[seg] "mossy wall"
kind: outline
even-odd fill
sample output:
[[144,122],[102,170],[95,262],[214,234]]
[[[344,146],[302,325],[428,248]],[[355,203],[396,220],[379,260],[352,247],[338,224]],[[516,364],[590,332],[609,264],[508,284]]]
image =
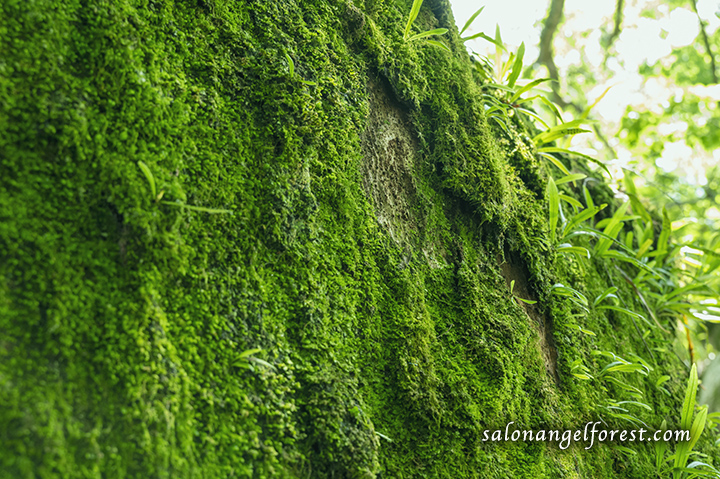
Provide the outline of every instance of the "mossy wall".
[[[651,477],[651,446],[639,446],[630,458],[612,446],[559,448],[551,443],[483,443],[481,431],[514,421],[525,428],[578,428],[597,417],[595,408],[605,393],[595,384],[574,379],[568,364],[580,358],[591,368],[602,364],[590,351],[646,352],[629,318],[620,315],[571,317],[569,302],[548,294],[552,283],[563,282],[594,296],[623,279],[605,263],[589,266],[555,255],[547,240],[543,166],[492,131],[484,118],[478,82],[445,0],[425,1],[415,29],[450,28],[442,39],[452,54],[422,41],[402,42],[410,0],[323,1],[3,0],[0,11],[0,478],[442,477]],[[629,378],[656,411],[643,417],[677,419],[686,372],[675,356],[657,355],[660,367],[645,380]],[[659,374],[671,374],[669,398],[652,387]],[[539,301],[530,307],[513,300],[507,284],[514,279],[516,295]],[[138,162],[146,164],[156,185],[155,195]],[[593,338],[577,330],[578,324],[597,333]]]

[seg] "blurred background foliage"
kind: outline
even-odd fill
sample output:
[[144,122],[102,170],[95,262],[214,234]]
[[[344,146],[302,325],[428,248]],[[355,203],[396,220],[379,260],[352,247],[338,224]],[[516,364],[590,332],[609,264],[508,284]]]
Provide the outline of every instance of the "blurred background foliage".
[[[720,43],[720,4],[709,0],[603,0],[591,3],[584,0],[508,0],[489,3],[468,30],[470,35],[483,32],[491,36],[497,23],[511,52],[524,42],[526,66],[522,79],[553,78],[546,95],[561,107],[566,122],[580,117],[591,107],[588,119],[595,134],[575,135],[569,146],[603,161],[610,170],[603,173],[618,197],[626,199],[633,189],[653,217],[662,218],[665,209],[672,223],[672,239],[677,255],[677,289],[698,282],[702,285],[684,300],[693,305],[688,315],[677,314],[675,352],[686,364],[697,363],[703,381],[699,400],[720,411],[720,273],[717,264],[720,253],[720,89],[718,78]],[[459,29],[484,2],[451,0]],[[478,58],[491,55],[496,47],[481,37],[465,43]]]

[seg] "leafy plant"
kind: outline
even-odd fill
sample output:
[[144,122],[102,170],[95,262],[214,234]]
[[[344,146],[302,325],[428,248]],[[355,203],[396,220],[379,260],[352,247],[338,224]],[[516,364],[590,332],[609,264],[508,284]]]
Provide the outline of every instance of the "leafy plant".
[[[416,34],[411,35],[412,26],[419,13],[423,0],[414,0],[411,9],[405,29],[403,37],[404,41],[408,42],[411,41],[432,36],[441,35],[445,34],[448,30],[445,28],[441,28],[430,30]],[[433,45],[449,51],[451,50],[444,44],[437,41],[428,39],[427,42]]]
[[[514,296],[517,300],[523,302],[527,304],[533,304],[537,303],[537,301],[525,299],[518,296]],[[510,287],[510,291],[511,295],[513,295],[515,280],[511,280]]]
[[[506,47],[500,42],[498,42],[493,38],[489,36],[481,32],[468,36],[460,38],[464,42],[478,38],[482,38],[490,42],[503,49]],[[470,26],[480,13],[484,10],[485,6],[484,6],[479,9],[468,19],[459,33],[462,35]]]
[[149,184],[151,194],[155,202],[184,209],[213,214],[233,214],[232,210],[222,209],[217,209],[198,206],[188,205],[181,202],[174,202],[163,200],[161,201],[165,193],[163,189],[158,193],[155,179],[149,167],[143,161],[138,161],[137,163]]
[[[692,364],[680,417],[680,429],[689,432],[689,441],[677,442],[674,454],[666,458],[665,453],[668,443],[655,443],[656,467],[658,474],[665,474],[672,471],[673,479],[684,479],[702,476],[707,477],[720,477],[720,472],[708,464],[698,461],[694,461],[688,464],[693,448],[702,434],[708,417],[708,410],[707,406],[700,407],[693,421],[693,415],[696,405],[696,398],[698,383],[697,369],[695,364]],[[667,422],[663,421],[662,429],[667,428]],[[667,462],[672,462],[672,469],[666,466]]]
[[551,243],[555,243],[557,225],[560,211],[559,195],[555,181],[549,176],[546,190],[549,204],[549,230]]
[[149,185],[151,194],[155,202],[159,202],[165,192],[157,193],[156,185],[155,181],[154,176],[148,166],[142,161],[136,162],[143,173]]
[[260,348],[254,348],[243,351],[238,358],[233,364],[238,367],[245,369],[253,369],[253,364],[259,365],[265,368],[275,370],[275,366],[261,359],[253,356],[263,350]]
[[[550,289],[550,295],[570,300],[577,312],[570,317],[618,313],[631,320],[648,352],[655,360],[654,352],[672,351],[670,337],[651,337],[655,347],[650,348],[646,340],[653,331],[669,332],[660,321],[669,321],[685,331],[691,361],[694,353],[691,331],[698,316],[720,312],[720,307],[715,307],[720,281],[717,273],[720,269],[720,237],[701,246],[687,243],[672,244],[671,239],[676,235],[667,209],[662,209],[662,227],[658,233],[652,216],[645,207],[629,173],[625,174],[627,201],[613,209],[612,214],[598,222],[597,215],[609,205],[595,202],[588,188],[588,181],[599,181],[569,170],[566,156],[591,163],[610,175],[607,165],[592,156],[576,151],[569,147],[569,138],[590,131],[589,111],[609,92],[610,86],[589,106],[579,111],[573,120],[565,121],[560,110],[541,89],[542,84],[551,80],[547,78],[521,80],[525,47],[522,43],[516,52],[510,52],[503,43],[500,31],[496,26],[494,38],[484,34],[474,34],[461,39],[483,38],[496,46],[493,60],[476,54],[476,68],[481,75],[486,118],[502,132],[523,156],[529,151],[550,164],[545,196],[548,206],[548,237],[558,254],[576,258],[579,265],[591,258],[599,260],[622,277],[633,301],[627,301],[609,275],[610,284],[590,302],[585,295],[570,285],[556,283]],[[571,374],[579,380],[597,380],[609,395],[611,391],[624,395],[623,400],[607,397],[596,406],[607,417],[644,425],[638,413],[652,410],[644,401],[641,389],[630,384],[623,376],[628,374],[648,377],[652,367],[637,354],[625,352],[623,356],[600,350],[599,355],[610,359],[593,372],[578,359],[570,365]],[[674,477],[692,477],[716,473],[709,465],[696,461],[686,466],[692,449],[704,426],[707,410],[700,409],[694,422],[686,426],[693,431],[693,440],[685,446],[679,445],[674,455],[669,458],[675,464],[663,472],[673,472]],[[664,394],[671,394],[663,385],[670,378],[667,374],[647,383]],[[577,197],[564,185],[582,181],[581,197]],[[461,36],[481,12],[482,8],[475,12],[461,30]],[[593,336],[594,332],[572,325],[581,333]],[[697,382],[697,374],[693,366],[692,376]],[[532,130],[532,139],[524,134]]]

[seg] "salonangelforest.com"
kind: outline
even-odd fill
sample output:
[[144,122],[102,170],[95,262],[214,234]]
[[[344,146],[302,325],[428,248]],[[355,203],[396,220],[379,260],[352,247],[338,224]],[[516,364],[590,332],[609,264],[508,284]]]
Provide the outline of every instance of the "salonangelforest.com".
[[587,444],[586,449],[591,449],[596,443],[611,442],[621,443],[636,442],[690,442],[690,430],[660,430],[651,431],[643,428],[623,430],[616,430],[598,429],[602,422],[597,422],[588,422],[583,429],[569,430],[537,430],[512,428],[513,422],[508,423],[504,429],[490,430],[484,430],[482,437],[483,442],[557,442],[560,449],[567,449],[573,442]]

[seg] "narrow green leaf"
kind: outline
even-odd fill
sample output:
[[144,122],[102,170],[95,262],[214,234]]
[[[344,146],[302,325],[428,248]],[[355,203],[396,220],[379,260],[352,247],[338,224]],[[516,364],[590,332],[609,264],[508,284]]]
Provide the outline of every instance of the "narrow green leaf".
[[516,110],[521,112],[526,115],[529,116],[539,122],[546,128],[548,128],[547,124],[539,115],[532,111],[521,107],[517,107]]
[[634,237],[634,234],[631,230],[631,232],[627,233],[625,237],[624,243],[628,249],[633,249],[634,242],[633,244]]
[[549,230],[551,243],[555,244],[556,231],[559,215],[559,194],[555,182],[550,176],[548,179],[547,192],[549,204]]
[[538,85],[544,82],[553,80],[550,78],[544,78],[540,79],[537,79],[520,88],[510,99],[510,103],[514,103],[522,94],[528,91]]
[[659,377],[655,384],[656,387],[660,387],[662,384],[670,379],[670,376],[667,375],[663,375]]
[[572,156],[576,156],[587,160],[598,165],[610,175],[610,173],[608,169],[604,163],[588,155],[572,150],[563,148],[555,147],[544,147],[538,149],[538,152],[555,153],[564,153]]
[[585,248],[580,246],[575,246],[568,244],[570,243],[566,243],[557,246],[558,252],[565,253],[572,253],[581,255],[590,259],[591,256],[589,251]]
[[290,77],[294,77],[295,68],[294,67],[294,62],[290,55],[286,53],[285,55],[288,63],[288,66]]
[[642,394],[642,391],[628,384],[624,381],[622,381],[612,376],[605,376],[603,379],[606,381],[611,382],[623,389],[632,393],[637,394]]
[[147,165],[142,161],[138,161],[137,163],[139,167],[148,181],[153,199],[157,199],[156,185],[154,177],[151,171]]
[[407,40],[410,34],[411,29],[412,25],[417,17],[419,13],[423,0],[414,0],[411,9],[406,26],[404,34],[404,39]]
[[570,220],[563,230],[563,239],[574,230],[576,226],[585,221],[589,219],[594,217],[597,213],[606,207],[607,205],[604,204],[600,206],[592,206],[585,209],[574,216]]
[[586,203],[587,207],[590,208],[594,206],[594,202],[592,197],[586,185],[587,181],[583,183],[583,193]]
[[375,434],[381,438],[384,439],[389,442],[393,442],[393,440],[389,437],[376,431]]
[[600,373],[600,376],[614,372],[630,373],[635,372],[645,371],[642,365],[633,363],[629,364],[625,364],[619,361],[608,364]]
[[575,289],[564,285],[560,283],[555,283],[551,288],[551,292],[562,296],[573,297],[573,296],[579,300],[582,305],[587,306],[588,302],[587,298],[581,293]]
[[647,211],[642,203],[636,195],[628,195],[632,204],[632,208],[633,212],[640,216],[644,221],[652,221],[650,214]]
[[612,447],[617,450],[618,450],[628,457],[636,456],[638,454],[637,451],[627,447],[618,445],[617,444]]
[[551,155],[546,153],[540,152],[538,152],[538,155],[548,160],[558,168],[565,174],[569,174],[569,171],[558,159]]
[[593,307],[597,306],[600,303],[609,297],[617,298],[617,296],[613,293],[617,292],[618,288],[616,287],[612,287],[608,288],[595,299],[593,303]]
[[559,124],[537,135],[538,136],[549,135],[561,130],[565,130],[571,128],[578,128],[582,126],[585,122],[582,120],[577,119],[571,121]]
[[704,429],[708,413],[708,405],[703,405],[700,409],[690,429],[690,435],[691,439],[687,446],[688,453],[691,451],[701,436]]
[[581,119],[585,119],[588,117],[589,113],[605,96],[614,85],[610,85],[612,86],[607,87],[601,95],[595,100],[593,104],[587,107],[583,112],[581,116]]
[[406,41],[411,41],[423,38],[430,36],[441,35],[447,33],[448,29],[444,28],[440,28],[436,29],[430,30],[416,34],[408,38]]
[[484,33],[478,33],[473,35],[461,38],[462,41],[465,42],[472,40],[476,38],[482,38],[492,43],[498,47],[502,48],[503,50],[505,49],[504,45],[500,44],[497,43],[496,40],[489,36]]
[[542,95],[537,95],[538,99],[548,107],[561,124],[565,122],[564,121],[560,113],[555,104],[546,97]]
[[680,427],[684,430],[689,430],[691,427],[692,416],[694,408],[698,384],[697,368],[694,363],[691,368],[682,409]]
[[626,308],[620,306],[608,305],[601,305],[597,307],[597,310],[611,310],[624,313],[630,316],[635,318],[640,319],[647,323],[648,325],[653,326],[651,322],[642,315]]
[[452,53],[449,47],[443,43],[435,40],[427,40],[427,43],[440,48],[448,52]]
[[190,210],[212,214],[233,214],[233,210],[221,209],[215,209],[197,206],[188,205],[183,203],[166,201],[162,201],[162,203],[168,205]]
[[483,6],[477,10],[466,22],[463,27],[460,31],[460,35],[462,35],[482,11],[484,10],[485,6]]
[[[619,232],[623,228],[622,219],[630,203],[626,202],[618,208],[613,215],[610,221],[603,231],[604,234],[614,240]],[[601,255],[607,251],[611,245],[611,241],[603,237],[596,245],[594,250],[596,254]]]
[[[514,90],[506,86],[496,83],[487,83],[486,85],[494,88],[502,90],[507,92],[512,93]],[[503,105],[505,105],[504,102]]]
[[653,408],[646,404],[638,401],[621,401],[616,404],[621,405],[629,404],[634,405],[640,407],[649,411],[653,411]]
[[560,199],[566,202],[579,209],[583,209],[583,205],[576,199],[567,195],[561,194],[560,195]]
[[[656,471],[659,473],[661,467],[664,462],[664,457],[666,448],[668,443],[664,441],[659,441],[654,443],[655,451],[655,459]],[[660,430],[667,430],[667,421],[664,419],[660,427]]]
[[247,360],[267,368],[275,370],[277,368],[271,364],[259,358],[253,357],[248,357]]
[[653,240],[649,238],[641,245],[636,254],[636,258],[638,259],[642,259],[642,258],[652,245],[653,241]]
[[665,207],[663,207],[663,217],[662,230],[659,237],[656,249],[659,255],[667,251],[668,241],[672,229],[671,222],[669,216]]
[[592,336],[596,336],[596,332],[595,334],[593,331],[577,326],[577,329],[581,332],[588,335]]
[[561,129],[557,129],[551,133],[547,132],[542,133],[533,138],[533,140],[537,146],[544,144],[549,143],[557,139],[568,136],[574,136],[578,134],[583,133],[590,132],[590,130],[579,128],[565,128]]
[[508,86],[512,88],[517,80],[522,70],[523,66],[523,58],[525,50],[525,46],[523,41],[520,46],[516,55],[515,62],[514,62],[510,76],[508,80]]
[[587,176],[583,174],[572,174],[564,177],[556,181],[556,185],[564,184],[564,183],[577,181],[578,180],[586,178]]
[[243,351],[239,356],[241,358],[245,358],[261,351],[263,350],[260,348],[253,348],[255,349],[251,349]]

